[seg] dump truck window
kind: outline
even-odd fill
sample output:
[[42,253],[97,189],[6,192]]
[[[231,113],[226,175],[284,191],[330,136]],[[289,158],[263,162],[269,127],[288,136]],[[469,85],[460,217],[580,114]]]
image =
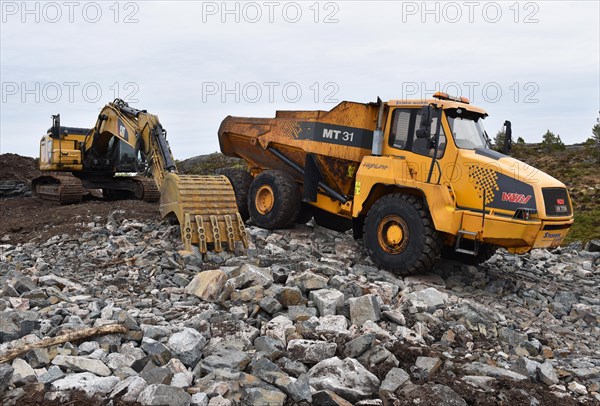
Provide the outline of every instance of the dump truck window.
[[[412,150],[416,153],[423,155],[433,156],[435,146],[433,142],[435,139],[435,134],[437,127],[437,117],[433,117],[431,126],[430,141],[426,139],[420,139],[416,138],[416,128],[413,135],[414,142]],[[445,132],[442,125],[440,128],[439,145],[437,154],[437,158],[442,157],[444,153],[446,145],[446,137]],[[416,118],[415,122],[420,124],[421,116],[418,109],[416,112]]]
[[392,142],[392,146],[396,148],[403,149],[407,149],[408,136],[410,127],[411,111],[408,109],[396,109],[393,116],[391,132],[392,133],[390,139]]
[[[435,139],[435,132],[437,125],[437,118],[433,117],[431,128],[431,135],[430,140],[426,139],[418,139],[416,136],[417,124],[421,121],[420,109],[396,109],[393,114],[390,135],[390,146],[400,149],[411,151],[421,155],[433,156],[434,150],[433,140]],[[439,145],[437,157],[443,156],[446,144],[446,137],[442,126],[440,132]]]

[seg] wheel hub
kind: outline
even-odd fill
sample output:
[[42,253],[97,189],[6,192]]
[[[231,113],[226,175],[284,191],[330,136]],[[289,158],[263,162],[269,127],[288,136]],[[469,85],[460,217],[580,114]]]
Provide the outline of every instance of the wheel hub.
[[384,251],[390,254],[399,254],[406,248],[408,241],[408,227],[404,219],[397,215],[388,215],[381,220],[378,226],[378,240],[379,244]]
[[269,213],[272,209],[274,205],[275,199],[274,193],[272,188],[268,185],[262,185],[258,190],[255,197],[255,205],[257,210],[261,215],[265,215]]

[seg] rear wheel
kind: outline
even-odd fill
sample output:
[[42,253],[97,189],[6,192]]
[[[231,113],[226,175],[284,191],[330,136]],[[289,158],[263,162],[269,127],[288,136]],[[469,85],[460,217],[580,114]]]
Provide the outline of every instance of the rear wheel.
[[248,172],[246,170],[233,168],[228,168],[217,171],[217,173],[226,176],[232,185],[235,194],[237,207],[243,221],[249,220],[250,216],[248,208],[248,192],[253,179],[252,175]]
[[284,172],[275,170],[270,170],[262,173],[255,177],[251,184],[249,189],[247,202],[250,218],[254,224],[262,228],[269,229],[274,229],[285,228],[291,225],[296,219],[300,210],[301,202],[301,193],[298,185],[294,179],[288,174]]
[[414,196],[401,194],[392,194],[383,197],[373,204],[366,217],[364,228],[364,244],[373,261],[379,266],[403,275],[427,271],[431,268],[438,258],[440,253],[440,241],[431,221],[429,214],[420,199]]

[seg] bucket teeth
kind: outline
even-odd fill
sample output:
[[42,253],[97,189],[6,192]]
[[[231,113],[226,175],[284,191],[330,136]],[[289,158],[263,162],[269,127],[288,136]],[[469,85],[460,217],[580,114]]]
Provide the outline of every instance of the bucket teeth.
[[199,239],[199,248],[200,252],[204,254],[205,253],[207,252],[207,248],[206,235],[202,217],[198,215],[195,216],[198,231]]
[[211,215],[210,218],[215,246],[215,252],[221,252],[222,249],[221,244],[221,240],[219,226],[218,221],[216,215]]
[[231,251],[235,250],[235,242],[240,240],[246,249],[248,245],[247,234],[242,220],[237,208],[234,191],[228,179],[223,176],[206,176],[169,174],[165,178],[161,187],[161,212],[163,216],[174,212],[182,226],[181,230],[182,238],[186,251],[191,251],[193,245],[197,245],[200,252],[204,254],[210,249],[220,253],[223,249],[222,244],[227,243],[226,248]]
[[224,216],[227,230],[226,231],[227,238],[228,242],[229,250],[232,251],[234,250],[234,232],[231,217],[230,215],[226,215]]

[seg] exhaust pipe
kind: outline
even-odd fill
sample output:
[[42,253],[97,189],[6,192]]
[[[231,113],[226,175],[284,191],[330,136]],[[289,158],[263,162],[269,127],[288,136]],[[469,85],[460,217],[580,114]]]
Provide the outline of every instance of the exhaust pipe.
[[378,96],[377,100],[379,107],[378,115],[377,120],[377,125],[376,129],[373,134],[372,155],[379,156],[382,154],[383,135],[382,126],[383,117],[384,109],[384,104]]

